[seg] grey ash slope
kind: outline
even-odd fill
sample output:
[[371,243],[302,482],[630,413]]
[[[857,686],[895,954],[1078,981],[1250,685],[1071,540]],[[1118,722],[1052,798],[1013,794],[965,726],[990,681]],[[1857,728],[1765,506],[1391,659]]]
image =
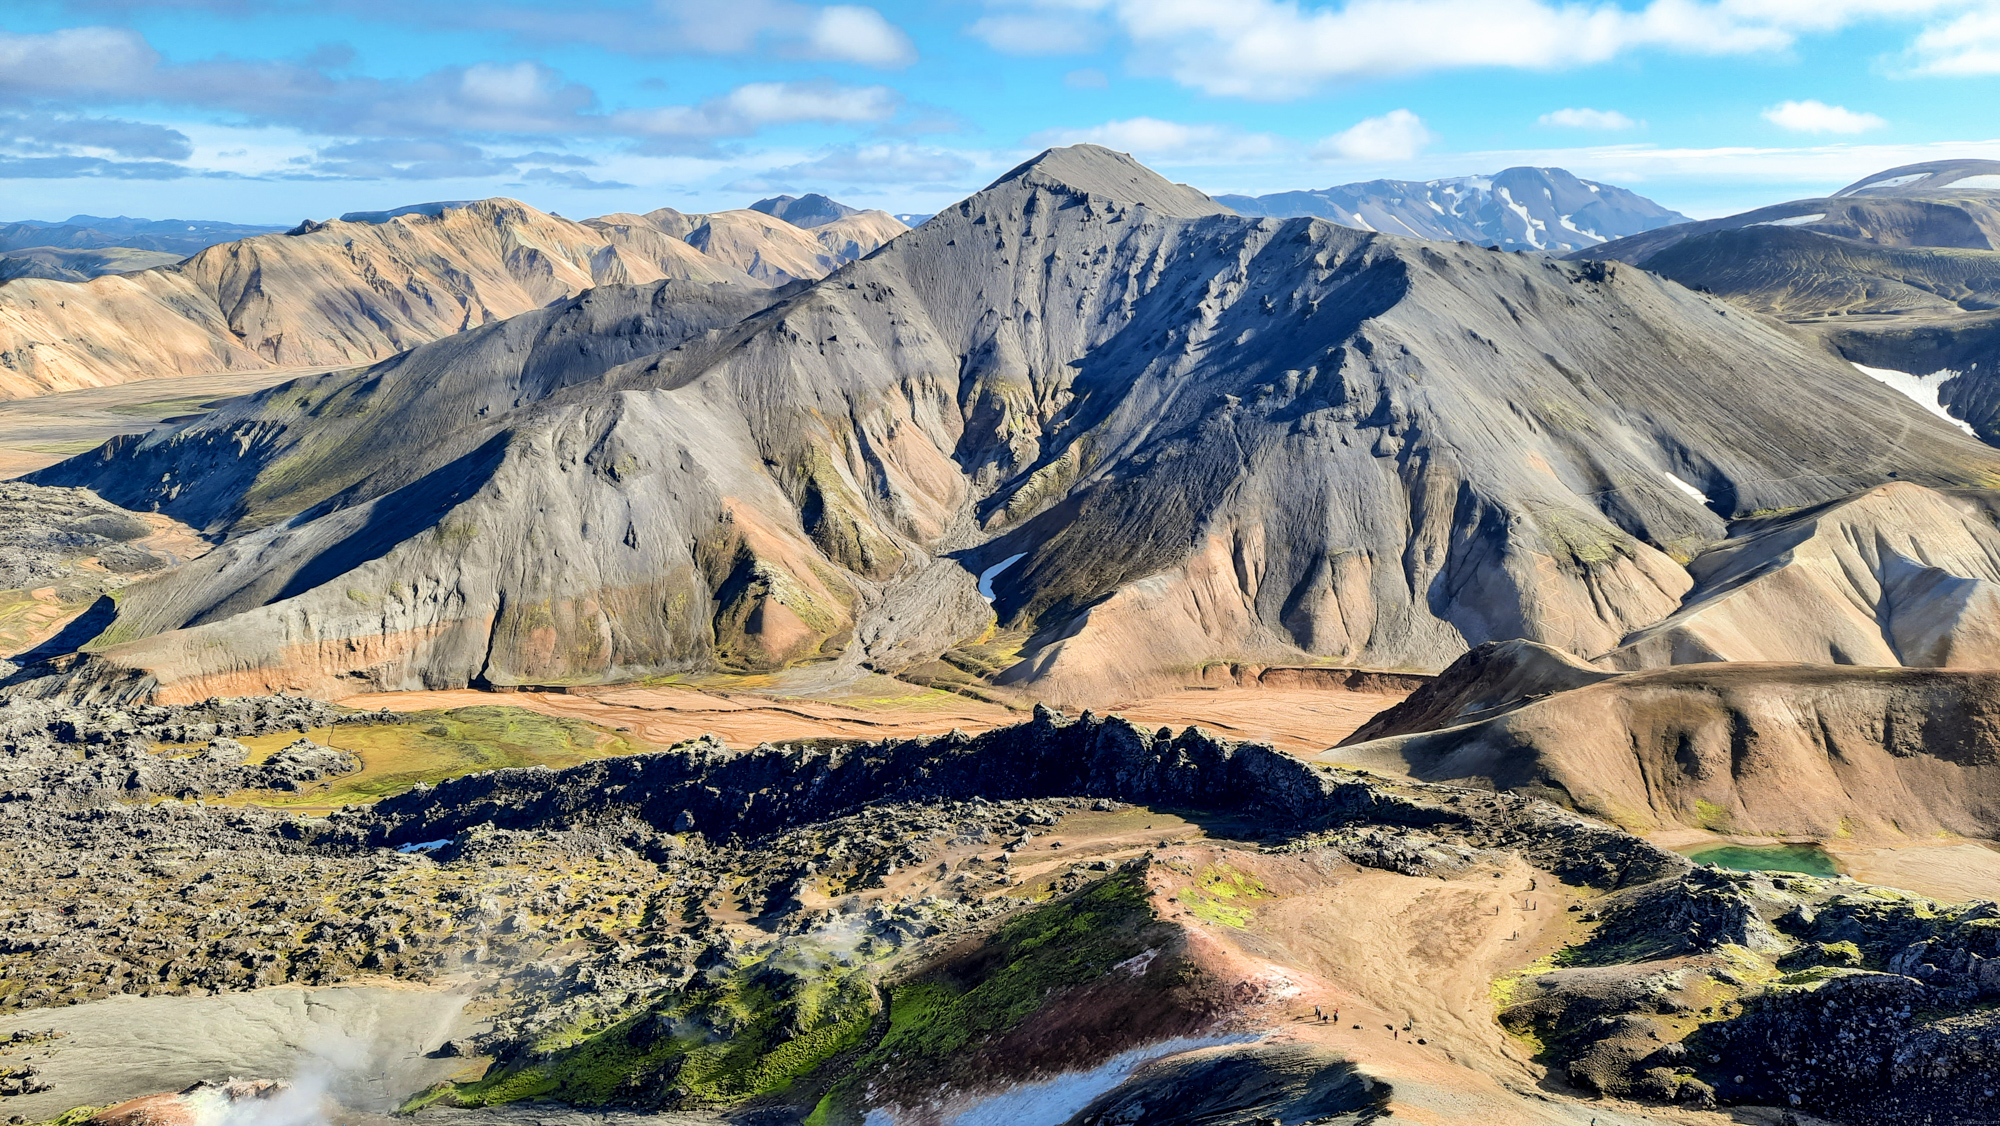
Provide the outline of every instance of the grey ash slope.
[[994,581],[1000,623],[1033,635],[1000,680],[1050,698],[1098,702],[1159,685],[1213,657],[1332,658],[1364,665],[1439,668],[1476,641],[1522,636],[1590,654],[1669,614],[1692,583],[1680,562],[1724,535],[1724,517],[1826,501],[1893,477],[1938,486],[1994,481],[2000,456],[1779,326],[1643,273],[1360,233],[1317,220],[1248,220],[1118,154],[1088,146],[1047,153],[878,252],[751,315],[719,298],[698,318],[642,289],[608,291],[357,373],[306,381],[44,471],[37,481],[92,486],[131,508],[158,507],[225,539],[210,556],[127,590],[85,663],[99,682],[179,700],[266,686],[314,692],[480,683],[600,682],[702,667],[761,669],[828,657],[894,671],[984,632],[993,621],[971,575],[1018,556]]
[[1255,197],[1231,195],[1219,198],[1242,215],[1278,217],[1317,216],[1353,228],[1438,240],[1459,240],[1506,249],[1570,251],[1688,221],[1686,217],[1625,188],[1580,179],[1561,168],[1512,167],[1494,175],[1458,177],[1422,182],[1380,180],[1336,186],[1325,190],[1284,192]]

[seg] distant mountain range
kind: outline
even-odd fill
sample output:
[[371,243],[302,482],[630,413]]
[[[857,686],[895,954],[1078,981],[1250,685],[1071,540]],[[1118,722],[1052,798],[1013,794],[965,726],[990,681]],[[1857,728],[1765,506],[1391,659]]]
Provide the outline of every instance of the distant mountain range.
[[1216,199],[1243,216],[1291,217],[1315,216],[1358,229],[1437,240],[1456,240],[1511,250],[1572,251],[1688,221],[1688,217],[1624,188],[1580,179],[1560,168],[1512,167],[1491,176],[1466,176],[1426,181],[1373,180],[1314,191],[1291,191],[1260,196],[1224,195]]
[[173,253],[184,257],[216,244],[281,231],[281,227],[237,224],[202,220],[157,220],[123,217],[110,218],[78,214],[60,223],[34,221],[0,222],[0,252],[32,248],[81,249],[124,248]]

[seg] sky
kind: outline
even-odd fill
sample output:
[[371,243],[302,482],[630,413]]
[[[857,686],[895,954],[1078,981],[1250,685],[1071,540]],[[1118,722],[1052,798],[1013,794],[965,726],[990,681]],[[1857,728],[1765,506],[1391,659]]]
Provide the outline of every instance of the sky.
[[1628,187],[1697,218],[1828,192],[1883,167],[1959,156],[2000,159],[2000,0],[948,0],[868,5],[742,0],[0,0],[0,220],[59,220],[78,213],[281,224],[419,202],[507,195],[571,217],[657,208],[716,211],[779,193],[821,192],[856,206],[919,214],[942,209],[1047,146],[1089,141],[1132,153],[1166,175],[1215,194],[1303,189],[1376,178],[1429,179],[1533,163]]

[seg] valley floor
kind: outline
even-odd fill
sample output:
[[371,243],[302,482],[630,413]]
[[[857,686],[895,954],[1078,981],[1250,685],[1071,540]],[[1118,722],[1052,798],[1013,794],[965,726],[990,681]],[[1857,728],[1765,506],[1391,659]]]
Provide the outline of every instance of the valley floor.
[[[723,687],[673,685],[641,688],[584,688],[561,693],[530,691],[495,693],[469,689],[356,695],[335,703],[362,710],[416,711],[505,704],[630,732],[634,737],[663,746],[708,734],[732,746],[824,738],[879,739],[942,734],[954,729],[971,733],[1019,722],[1024,714],[1005,707],[876,676],[835,699],[780,696]],[[1103,709],[1144,726],[1203,727],[1227,738],[1267,742],[1287,752],[1311,754],[1338,743],[1378,712],[1402,700],[1402,693],[1282,688],[1192,687]]]
[[116,435],[149,431],[163,421],[205,413],[216,402],[327,369],[313,368],[215,373],[145,380],[0,402],[0,478],[10,478],[40,469],[94,448]]

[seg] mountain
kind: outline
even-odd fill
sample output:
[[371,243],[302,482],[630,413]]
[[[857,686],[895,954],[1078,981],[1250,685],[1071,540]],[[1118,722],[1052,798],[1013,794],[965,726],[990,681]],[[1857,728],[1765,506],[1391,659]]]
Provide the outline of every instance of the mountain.
[[2000,454],[1784,327],[1638,270],[1385,236],[1311,219],[1247,219],[1113,151],[1081,145],[1047,152],[831,278],[758,297],[736,286],[609,286],[379,364],[302,379],[36,473],[37,483],[87,485],[124,507],[173,514],[220,542],[212,552],[105,601],[66,633],[82,675],[111,693],[186,698],[280,687],[319,693],[422,686],[592,683],[714,668],[756,672],[807,662],[898,672],[944,656],[999,687],[1058,700],[1102,703],[1174,683],[1209,659],[1328,662],[1435,670],[1481,641],[1522,637],[1593,656],[1674,612],[1697,580],[1682,565],[1727,536],[1727,519],[1829,502],[1892,479],[1945,488],[2000,480]]
[[1260,196],[1224,195],[1218,200],[1242,215],[1279,217],[1318,216],[1349,227],[1438,240],[1459,240],[1511,250],[1570,251],[1688,221],[1687,217],[1623,188],[1582,180],[1559,168],[1512,167],[1491,176],[1466,176],[1422,182],[1379,180],[1338,186],[1318,191],[1293,191]]
[[27,221],[0,224],[0,251],[39,248],[79,250],[118,248],[171,253],[181,258],[216,244],[281,231],[281,227],[248,225],[196,220],[156,220],[122,217],[111,218],[77,215],[62,223]]
[[815,193],[800,197],[782,195],[758,201],[750,205],[748,209],[778,218],[801,228],[813,227],[859,214],[860,210]]
[[857,209],[814,193],[803,197],[779,196],[752,203],[750,210],[779,218],[792,225],[809,230],[827,253],[842,261],[862,257],[913,225],[882,211]]
[[1873,666],[2000,667],[2000,494],[1969,489],[1951,495],[1900,481],[1842,500],[1797,512],[1740,521],[1731,527],[1731,538],[1688,564],[1696,583],[1675,613],[1634,633],[1595,663],[1625,669],[1711,661],[1790,662]]
[[1784,663],[1700,663],[1622,673],[1603,673],[1549,647],[1514,641],[1477,648],[1402,705],[1385,712],[1324,758],[1394,765],[1426,780],[1509,789],[1543,797],[1635,830],[1699,827],[1727,833],[1808,838],[1986,836],[2000,811],[2000,778],[1991,733],[2000,721],[2000,674],[1991,669],[1918,670]]
[[1902,166],[1873,174],[1825,198],[1799,200],[1634,236],[1577,253],[1580,259],[1625,261],[1753,310],[1780,317],[1824,339],[1840,356],[1888,375],[1935,410],[1940,407],[1988,441],[2000,443],[2000,385],[1993,374],[2000,365],[2000,161],[1956,160]]
[[690,217],[669,211],[578,223],[548,215],[517,201],[497,198],[464,206],[422,205],[390,218],[304,223],[290,231],[213,246],[178,264],[79,284],[21,279],[0,287],[0,393],[11,397],[160,376],[217,371],[323,367],[373,362],[415,345],[544,306],[597,285],[641,283],[666,278],[779,285],[801,277],[817,278],[901,230],[892,222],[857,226],[863,215],[821,229],[839,245],[830,248],[815,234],[749,211]]
[[1875,248],[1911,248],[1995,250],[2000,241],[2000,162],[1970,160],[1905,166],[1878,172],[1829,196],[1781,203],[1722,218],[1689,222],[1639,233],[1577,252],[1578,258],[1619,260],[1640,264],[1677,245],[1729,232],[1760,230],[1814,234]]
[[108,274],[128,273],[176,263],[185,256],[177,253],[114,247],[76,250],[45,247],[30,247],[0,255],[0,283],[23,277],[62,281],[84,281]]

